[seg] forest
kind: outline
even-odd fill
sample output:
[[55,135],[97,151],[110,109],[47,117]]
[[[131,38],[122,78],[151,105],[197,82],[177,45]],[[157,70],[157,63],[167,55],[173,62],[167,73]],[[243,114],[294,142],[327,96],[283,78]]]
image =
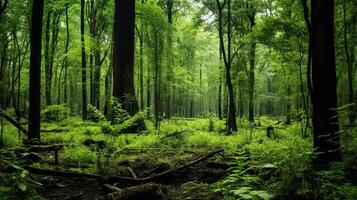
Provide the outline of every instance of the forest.
[[185,199],[206,200],[270,200],[357,200],[357,81],[356,77],[357,15],[357,4],[355,0],[0,0],[0,200],[105,200],[181,200]]

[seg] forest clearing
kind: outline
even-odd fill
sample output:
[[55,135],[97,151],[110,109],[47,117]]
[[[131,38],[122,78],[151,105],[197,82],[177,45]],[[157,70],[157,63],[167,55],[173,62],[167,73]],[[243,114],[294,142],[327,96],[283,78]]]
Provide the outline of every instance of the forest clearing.
[[0,200],[181,200],[185,199],[204,200],[238,200],[242,199],[263,200],[357,200],[357,138],[356,115],[357,111],[356,46],[357,5],[354,0],[21,0],[0,0]]

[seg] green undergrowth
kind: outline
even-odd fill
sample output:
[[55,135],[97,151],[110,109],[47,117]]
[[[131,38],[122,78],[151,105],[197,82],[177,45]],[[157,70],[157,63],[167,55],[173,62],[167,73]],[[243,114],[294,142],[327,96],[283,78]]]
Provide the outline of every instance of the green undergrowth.
[[[224,179],[213,184],[208,185],[204,183],[196,182],[188,183],[182,186],[183,190],[194,195],[195,191],[203,191],[199,195],[218,196],[224,199],[309,199],[313,198],[311,161],[313,157],[312,138],[309,132],[306,138],[301,138],[301,125],[296,123],[285,125],[276,120],[261,116],[254,125],[245,120],[238,120],[239,128],[238,132],[233,134],[227,134],[223,131],[225,127],[225,122],[214,118],[206,119],[190,119],[176,118],[161,121],[159,130],[155,130],[152,121],[145,120],[147,130],[139,134],[129,133],[103,133],[103,123],[99,122],[82,121],[78,118],[68,117],[60,122],[43,123],[41,129],[45,131],[41,134],[42,142],[50,144],[64,143],[66,147],[60,153],[60,162],[70,170],[91,173],[103,173],[125,175],[125,169],[119,168],[121,162],[143,162],[143,166],[149,163],[154,166],[163,163],[168,166],[174,167],[193,159],[201,153],[217,149],[224,149],[227,154],[234,158],[229,170],[230,174]],[[349,177],[356,177],[357,165],[357,139],[355,130],[350,130],[347,141],[343,145],[344,158],[343,162],[334,164],[330,170],[319,173],[318,178],[321,190],[321,194],[324,199],[354,199],[357,194],[356,182]],[[6,146],[14,146],[19,144],[17,130],[5,122],[4,142]],[[88,139],[96,142],[105,141],[105,147],[101,148],[94,144],[87,146],[83,145]],[[269,126],[274,127],[272,138],[267,138],[265,129]],[[197,152],[192,154],[187,152]]]

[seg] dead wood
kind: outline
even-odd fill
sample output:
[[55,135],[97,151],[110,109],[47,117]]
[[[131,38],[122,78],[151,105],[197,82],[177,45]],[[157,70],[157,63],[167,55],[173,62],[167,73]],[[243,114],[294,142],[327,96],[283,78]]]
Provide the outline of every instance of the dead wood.
[[166,188],[163,187],[155,183],[145,183],[145,184],[137,186],[131,187],[117,191],[108,195],[109,199],[116,200],[144,200],[142,199],[149,200],[159,200],[166,199],[166,192],[167,194]]
[[85,194],[81,192],[67,197],[65,198],[63,199],[66,200],[76,200],[81,198],[81,197]]
[[137,179],[138,178],[132,168],[128,167],[127,168],[131,175],[133,179]]
[[26,135],[28,135],[28,130],[26,129],[22,126],[14,119],[6,114],[5,111],[0,108],[0,117],[2,117],[9,122],[18,129]]
[[123,190],[115,186],[109,184],[105,184],[103,185],[105,189],[109,190],[109,192],[114,192],[112,191],[117,192],[122,192]]
[[206,167],[215,169],[219,169],[226,170],[230,168],[229,164],[224,162],[214,161],[209,161],[208,163],[207,161]]
[[224,151],[224,150],[220,149],[222,150],[218,150],[210,152],[203,156],[201,156],[194,160],[186,164],[176,168],[171,169],[161,173],[155,174],[145,178],[135,178],[119,176],[92,174],[79,173],[66,171],[55,170],[43,169],[31,167],[24,167],[25,169],[34,174],[46,175],[51,176],[57,176],[73,178],[93,178],[100,179],[106,182],[114,183],[116,182],[120,183],[133,184],[141,184],[151,182],[158,182],[163,181],[166,177],[175,172],[189,167],[193,165],[209,158],[215,155]]
[[182,131],[176,131],[172,133],[166,135],[160,138],[160,140],[161,140],[172,137],[176,137],[176,136],[184,133],[188,131],[189,130],[184,130]]

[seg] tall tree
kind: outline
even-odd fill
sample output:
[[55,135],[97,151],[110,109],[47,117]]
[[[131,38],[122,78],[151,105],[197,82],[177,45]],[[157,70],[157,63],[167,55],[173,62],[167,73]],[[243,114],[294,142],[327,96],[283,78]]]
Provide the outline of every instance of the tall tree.
[[30,54],[30,72],[29,95],[29,131],[28,138],[29,140],[36,139],[40,140],[40,113],[41,101],[40,103],[41,98],[40,94],[41,86],[41,58],[42,36],[42,24],[43,20],[44,0],[33,0],[32,11],[31,27],[30,42],[31,53]]
[[[249,70],[249,106],[248,119],[250,122],[254,122],[254,110],[255,100],[254,95],[255,97],[255,64],[256,40],[255,42],[253,38],[250,45],[249,58],[250,67]],[[256,12],[254,6],[247,3],[247,8],[249,13],[248,16],[250,27],[250,31],[253,31],[253,29],[255,25],[255,18]]]
[[[135,96],[134,81],[134,42],[135,20],[135,0],[116,0],[115,3],[114,26],[114,30],[113,32],[114,36],[113,57],[113,96],[119,99],[122,104],[124,109],[132,116],[136,114],[139,110],[138,102]],[[137,130],[144,129],[145,125],[143,119],[138,122]]]
[[336,110],[337,106],[336,77],[336,64],[335,57],[334,34],[334,0],[313,0],[311,3],[311,41],[312,75],[312,87],[311,96],[313,104],[313,131],[314,135],[313,139],[315,148],[317,153],[316,164],[317,169],[320,170],[327,169],[332,161],[337,161],[341,159],[340,143],[338,119]]
[[87,119],[87,86],[86,67],[86,55],[85,48],[84,29],[84,16],[85,0],[81,0],[81,12],[80,23],[81,39],[81,43],[82,61],[82,119],[85,120]]
[[[220,45],[222,52],[224,63],[226,70],[226,81],[228,92],[228,98],[227,121],[227,126],[228,132],[233,132],[237,131],[236,116],[234,96],[232,80],[231,79],[231,69],[233,58],[235,57],[235,53],[232,54],[232,38],[231,15],[231,0],[226,0],[222,3],[221,4],[219,0],[216,0],[218,10],[218,14],[219,34]],[[227,50],[226,50],[224,42],[223,21],[223,11],[225,4],[228,4],[227,23],[228,28],[227,29]]]

